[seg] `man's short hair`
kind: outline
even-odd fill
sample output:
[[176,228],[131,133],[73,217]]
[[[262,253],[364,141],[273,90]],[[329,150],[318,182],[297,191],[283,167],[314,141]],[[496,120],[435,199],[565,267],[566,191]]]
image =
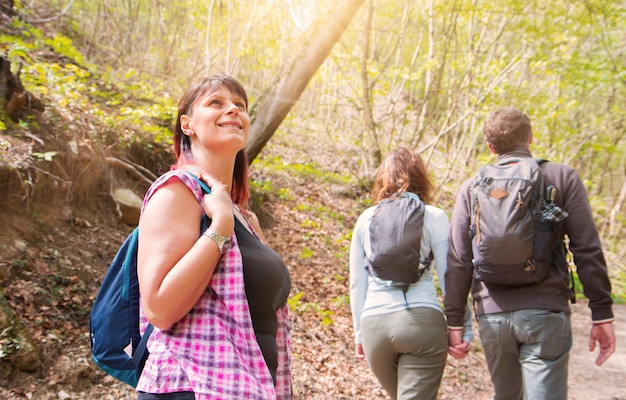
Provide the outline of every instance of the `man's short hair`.
[[530,120],[526,114],[512,107],[504,107],[490,113],[485,120],[483,128],[485,140],[490,143],[498,154],[504,153],[515,147],[528,145],[532,130]]

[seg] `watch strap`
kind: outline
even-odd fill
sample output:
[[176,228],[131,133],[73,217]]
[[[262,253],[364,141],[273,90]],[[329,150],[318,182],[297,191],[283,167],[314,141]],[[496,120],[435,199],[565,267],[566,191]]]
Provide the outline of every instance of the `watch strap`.
[[231,241],[229,237],[220,234],[212,229],[208,228],[208,229],[204,231],[203,235],[204,235],[212,239],[217,245],[219,250],[222,254],[226,252],[230,247]]

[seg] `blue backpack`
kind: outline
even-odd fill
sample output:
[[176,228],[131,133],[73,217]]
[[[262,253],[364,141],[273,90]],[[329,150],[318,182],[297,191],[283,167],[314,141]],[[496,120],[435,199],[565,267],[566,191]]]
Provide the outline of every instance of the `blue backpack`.
[[[137,275],[137,259],[138,227],[136,227],[125,240],[111,263],[102,283],[93,305],[90,316],[90,336],[92,357],[98,367],[111,376],[132,386],[136,387],[144,365],[149,353],[146,347],[148,339],[153,329],[152,325],[148,324],[144,336],[140,335],[139,318],[139,287]],[[193,176],[200,185],[205,193],[210,193],[210,189],[204,182]],[[200,231],[211,222],[204,213],[201,224]]]

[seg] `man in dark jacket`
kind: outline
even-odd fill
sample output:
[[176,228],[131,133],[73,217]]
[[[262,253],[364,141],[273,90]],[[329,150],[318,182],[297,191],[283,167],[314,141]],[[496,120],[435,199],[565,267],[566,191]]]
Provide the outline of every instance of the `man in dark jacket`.
[[[495,399],[567,399],[568,360],[572,342],[569,302],[571,298],[570,279],[564,241],[559,240],[552,254],[552,266],[548,277],[538,283],[519,286],[502,286],[488,285],[473,276],[472,240],[469,235],[471,218],[470,179],[463,184],[458,195],[451,220],[447,271],[445,277],[446,294],[444,302],[449,331],[449,354],[456,358],[463,358],[471,348],[462,339],[463,318],[470,288],[479,324],[479,335],[483,346],[495,392]],[[554,203],[570,214],[555,226],[556,237],[562,239],[567,235],[579,278],[589,301],[593,323],[590,335],[590,351],[594,350],[597,342],[600,348],[596,363],[601,366],[615,350],[614,316],[612,310],[611,287],[600,241],[585,188],[576,172],[568,166],[550,162],[540,164],[547,186],[552,185],[557,189]],[[532,130],[529,118],[517,109],[507,107],[491,112],[484,123],[484,136],[491,151],[498,155],[498,163],[531,157]]]

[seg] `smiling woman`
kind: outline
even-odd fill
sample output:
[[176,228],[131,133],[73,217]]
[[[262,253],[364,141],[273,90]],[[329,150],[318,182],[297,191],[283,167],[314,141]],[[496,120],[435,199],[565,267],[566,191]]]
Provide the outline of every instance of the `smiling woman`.
[[[264,244],[256,215],[246,209],[249,196],[248,165],[244,149],[247,143],[250,125],[247,95],[240,83],[228,76],[219,75],[205,79],[187,91],[180,101],[175,129],[175,153],[177,160],[171,171],[156,179],[146,195],[139,227],[138,273],[141,295],[142,331],[149,323],[156,327],[148,342],[149,356],[138,384],[139,399],[187,399],[234,398],[287,399],[292,397],[289,350],[287,300],[291,284],[289,272],[280,256]],[[210,186],[210,193],[204,194],[192,174],[197,176]]]
[[210,168],[224,184],[232,178],[232,159],[244,148],[247,142],[250,124],[250,118],[247,112],[247,99],[244,92],[238,94],[235,88],[231,89],[219,87],[214,90],[210,90],[195,101],[187,113],[180,116],[180,127],[182,134],[180,138],[183,142],[183,148],[188,148],[185,144],[195,147],[193,152],[189,151],[184,152],[184,161],[188,158],[195,159],[201,165],[210,165]]

